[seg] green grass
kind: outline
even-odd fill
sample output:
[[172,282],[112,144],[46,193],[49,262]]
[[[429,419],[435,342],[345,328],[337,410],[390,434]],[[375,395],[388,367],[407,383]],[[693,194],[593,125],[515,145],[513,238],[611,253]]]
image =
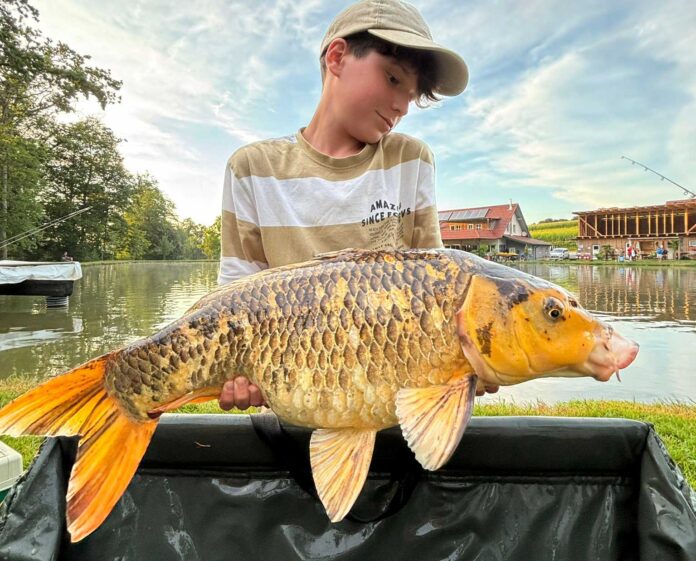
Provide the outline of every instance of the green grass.
[[[648,404],[620,401],[591,401],[574,401],[553,405],[545,404],[541,402],[531,404],[503,403],[497,404],[477,405],[474,414],[480,416],[541,416],[626,418],[652,423],[675,461],[680,467],[692,487],[696,488],[696,405],[676,403],[666,403]],[[21,453],[25,469],[38,451],[43,438],[33,437],[12,438],[4,436],[0,439]],[[4,405],[12,399],[34,386],[35,382],[14,378],[0,381],[0,406]],[[201,413],[224,414],[215,401],[205,403],[185,406],[178,411],[185,413]]]

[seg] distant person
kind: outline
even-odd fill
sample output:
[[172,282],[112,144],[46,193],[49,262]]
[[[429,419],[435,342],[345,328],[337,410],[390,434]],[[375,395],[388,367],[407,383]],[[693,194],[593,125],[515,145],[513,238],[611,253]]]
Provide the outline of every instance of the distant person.
[[[335,18],[326,32],[319,51],[322,82],[321,97],[309,125],[288,136],[256,142],[240,148],[230,157],[226,167],[222,203],[220,285],[273,266],[303,262],[321,253],[353,247],[371,249],[441,248],[442,243],[435,199],[433,153],[422,140],[393,131],[414,103],[421,105],[440,96],[456,96],[465,89],[468,79],[467,65],[457,53],[433,42],[429,28],[415,6],[395,0],[363,0],[348,7]],[[262,404],[259,388],[240,377],[225,384],[219,400],[222,409]]]
[[74,261],[73,257],[68,255],[68,252],[66,251],[62,254],[61,261],[66,262],[70,262]]

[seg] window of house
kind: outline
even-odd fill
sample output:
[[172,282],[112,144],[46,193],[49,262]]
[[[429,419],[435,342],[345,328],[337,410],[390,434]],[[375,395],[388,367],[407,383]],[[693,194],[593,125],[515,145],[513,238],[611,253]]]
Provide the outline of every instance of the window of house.
[[471,230],[472,229],[474,228],[474,225],[472,224],[467,224],[467,229]]
[[480,223],[476,224],[476,228],[477,230],[481,230],[482,229],[482,225],[483,224]]
[[457,224],[450,224],[449,228],[450,228],[451,231],[461,230],[461,225]]

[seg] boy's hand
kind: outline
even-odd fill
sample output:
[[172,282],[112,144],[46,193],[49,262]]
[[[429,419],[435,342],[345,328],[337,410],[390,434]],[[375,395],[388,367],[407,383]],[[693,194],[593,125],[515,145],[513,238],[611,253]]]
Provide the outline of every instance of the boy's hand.
[[266,404],[257,385],[252,384],[245,378],[240,376],[225,383],[222,389],[219,399],[219,407],[224,410],[229,410],[235,407],[241,410],[245,410],[251,406],[258,407]]

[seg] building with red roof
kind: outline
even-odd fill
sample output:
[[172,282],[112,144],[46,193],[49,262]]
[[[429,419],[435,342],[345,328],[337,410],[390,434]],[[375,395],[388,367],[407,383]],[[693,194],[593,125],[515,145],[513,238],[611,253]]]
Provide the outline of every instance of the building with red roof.
[[445,247],[492,255],[503,254],[522,256],[531,259],[547,258],[552,244],[531,237],[519,204],[510,202],[509,204],[438,211],[442,239]]

